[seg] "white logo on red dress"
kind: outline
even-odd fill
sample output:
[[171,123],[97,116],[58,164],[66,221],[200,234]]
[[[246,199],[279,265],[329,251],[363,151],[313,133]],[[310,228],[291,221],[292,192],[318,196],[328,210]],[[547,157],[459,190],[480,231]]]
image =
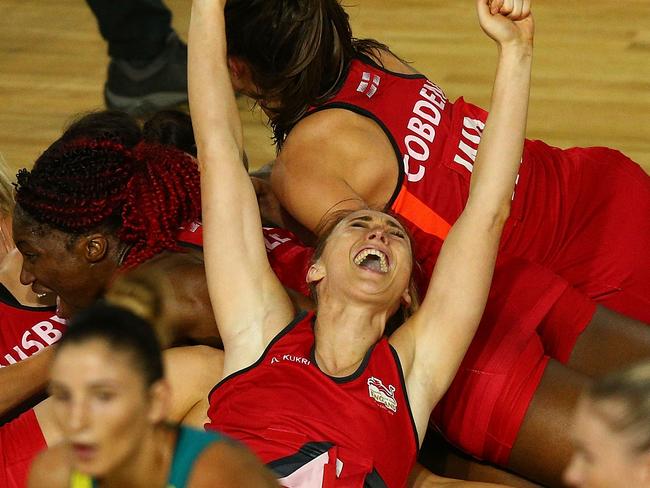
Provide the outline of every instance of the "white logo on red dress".
[[362,72],[362,79],[359,84],[356,91],[361,93],[365,93],[368,98],[371,98],[376,93],[380,83],[381,78],[377,75],[372,76],[372,82],[371,79],[371,73],[367,72]]
[[299,356],[290,354],[285,354],[281,356],[273,356],[271,359],[270,364],[273,364],[283,362],[290,362],[305,365],[311,365],[311,361],[303,356]]
[[387,388],[379,378],[371,377],[367,380],[369,396],[378,403],[382,405],[389,410],[395,413],[397,410],[397,402],[394,395],[395,389],[394,385],[388,385]]

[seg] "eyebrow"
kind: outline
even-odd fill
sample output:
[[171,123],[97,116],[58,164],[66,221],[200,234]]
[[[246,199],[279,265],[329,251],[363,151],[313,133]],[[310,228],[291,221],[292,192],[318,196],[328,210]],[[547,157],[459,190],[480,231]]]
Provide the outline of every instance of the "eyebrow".
[[[352,223],[357,221],[370,222],[373,220],[373,217],[369,215],[363,215],[350,219],[348,223]],[[388,225],[392,227],[401,231],[403,231],[404,230],[401,225],[390,219],[387,219],[386,221]]]
[[[121,388],[123,384],[111,379],[101,379],[99,380],[93,381],[84,385],[84,387],[91,390],[105,388],[107,387],[112,388]],[[65,383],[51,379],[49,387],[68,389]]]

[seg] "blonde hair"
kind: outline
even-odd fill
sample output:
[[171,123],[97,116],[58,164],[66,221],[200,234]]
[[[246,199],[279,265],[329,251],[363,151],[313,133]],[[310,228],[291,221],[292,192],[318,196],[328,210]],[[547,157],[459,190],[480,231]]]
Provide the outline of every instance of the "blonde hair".
[[14,204],[14,195],[13,180],[9,175],[10,171],[2,155],[0,153],[0,211],[3,217],[6,215],[12,215]]
[[2,155],[0,153],[0,252],[3,256],[14,248],[11,225],[13,210],[15,205],[14,194],[13,180],[10,176],[10,171]]
[[126,309],[148,322],[153,326],[162,348],[170,347],[172,342],[171,333],[165,321],[165,303],[173,291],[168,276],[160,271],[150,269],[144,270],[137,269],[119,275],[111,285],[105,296],[105,300],[109,303]]
[[[614,431],[633,433],[636,440],[634,447],[638,452],[650,451],[650,361],[646,361],[607,375],[593,383],[586,393],[587,398],[591,400],[602,417]],[[622,407],[614,413],[610,409],[598,408],[601,402],[615,402]]]

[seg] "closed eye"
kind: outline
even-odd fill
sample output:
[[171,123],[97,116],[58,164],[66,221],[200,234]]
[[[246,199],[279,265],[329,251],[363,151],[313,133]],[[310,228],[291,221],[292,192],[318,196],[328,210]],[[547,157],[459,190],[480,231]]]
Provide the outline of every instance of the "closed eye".
[[36,259],[37,255],[38,254],[32,253],[22,252],[23,258],[28,261],[33,261]]

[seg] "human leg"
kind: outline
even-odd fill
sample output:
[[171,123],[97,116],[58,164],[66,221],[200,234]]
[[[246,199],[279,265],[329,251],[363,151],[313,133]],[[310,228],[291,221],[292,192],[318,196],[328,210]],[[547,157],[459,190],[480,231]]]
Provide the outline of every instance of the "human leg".
[[[546,484],[560,479],[564,461],[568,460],[569,440],[563,437],[573,410],[574,399],[588,380],[586,376],[563,365],[549,356],[546,349],[552,346],[559,350],[570,349],[593,315],[595,304],[578,292],[574,292],[565,280],[545,267],[516,258],[497,265],[493,287],[479,329],[449,390],[434,412],[432,420],[450,442],[472,456],[505,468],[537,483]],[[558,439],[559,450],[547,455],[523,444],[529,451],[522,455],[521,431],[524,424],[535,427],[540,440],[539,449],[554,451],[553,443]],[[465,463],[464,469],[476,479],[504,482],[505,478],[496,478],[477,463]],[[559,337],[558,345],[552,342],[553,337],[540,337],[540,324],[544,324]],[[545,322],[550,314],[566,318],[564,330],[553,322],[552,327]],[[513,464],[511,456],[517,442],[520,446]],[[579,307],[576,298],[584,298]],[[566,316],[566,309],[576,313]],[[564,340],[563,333],[570,336],[570,340]],[[448,470],[445,475],[459,475]],[[523,482],[514,486],[526,486]],[[546,421],[539,421],[538,415]]]
[[443,477],[437,475],[427,470],[424,466],[417,464],[410,474],[407,486],[410,488],[433,488],[437,487],[460,488],[508,488],[506,485],[500,484],[487,483],[468,481]]
[[650,329],[648,325],[625,316],[599,305],[589,324],[578,338],[568,361],[567,365],[573,369],[587,375],[596,377],[650,357]]
[[101,34],[108,43],[108,51],[111,58],[104,93],[105,102],[108,108],[123,110],[136,115],[140,115],[166,108],[174,107],[187,102],[187,48],[172,29],[171,22],[172,14],[160,0],[86,0],[97,19]]
[[572,450],[568,434],[575,406],[583,388],[589,383],[589,378],[552,359],[548,363],[521,425],[507,463],[507,467],[512,470],[547,486],[562,486],[562,473],[570,457]]
[[537,332],[543,345],[545,354],[581,373],[594,377],[620,368],[650,356],[650,327],[646,324],[611,310],[597,303],[583,293],[567,283],[567,286],[537,327]]
[[171,21],[172,15],[168,8],[159,0],[86,0],[97,20],[99,29],[102,36],[108,43],[108,53],[110,57],[126,60],[148,60],[157,56],[164,49],[165,42],[172,30]]
[[[450,444],[435,430],[429,428],[418,457],[419,463],[430,471],[452,479],[480,482],[495,483],[515,488],[541,488],[539,484],[529,481],[518,475],[489,463],[480,461]],[[411,475],[416,476],[417,472]]]

